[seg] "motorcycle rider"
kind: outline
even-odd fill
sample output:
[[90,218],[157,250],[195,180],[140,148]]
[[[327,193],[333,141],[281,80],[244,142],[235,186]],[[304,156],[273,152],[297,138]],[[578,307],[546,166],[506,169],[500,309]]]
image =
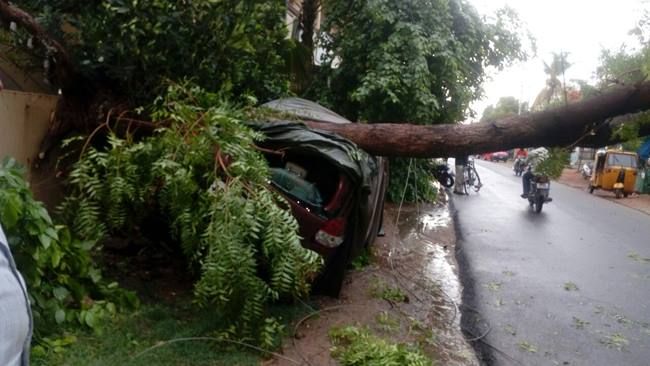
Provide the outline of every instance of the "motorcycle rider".
[[530,151],[525,161],[528,167],[527,171],[523,174],[522,178],[523,192],[521,197],[525,199],[527,198],[530,190],[530,183],[531,179],[535,176],[534,171],[537,166],[543,161],[547,159],[549,154],[547,149],[543,147],[539,147]]
[[522,159],[526,159],[528,155],[528,152],[523,148],[518,148],[514,156],[515,160],[520,158]]

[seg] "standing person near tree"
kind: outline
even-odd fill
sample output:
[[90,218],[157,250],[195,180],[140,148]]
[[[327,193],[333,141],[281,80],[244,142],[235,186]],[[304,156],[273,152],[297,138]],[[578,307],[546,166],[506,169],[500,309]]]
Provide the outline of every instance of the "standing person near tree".
[[9,245],[1,226],[0,227],[0,365],[7,366],[29,366],[29,349],[32,331],[32,317],[26,287],[23,279],[18,271],[10,250]]
[[464,186],[464,169],[468,162],[468,158],[467,155],[455,156],[455,172],[456,178],[454,188],[454,193],[463,195],[465,194],[463,186]]

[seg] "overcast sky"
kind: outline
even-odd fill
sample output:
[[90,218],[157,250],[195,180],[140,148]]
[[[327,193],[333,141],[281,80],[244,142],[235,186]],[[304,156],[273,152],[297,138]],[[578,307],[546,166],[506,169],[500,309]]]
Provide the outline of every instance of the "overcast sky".
[[650,2],[646,0],[519,0],[470,0],[481,14],[490,14],[500,7],[507,5],[516,10],[523,21],[536,40],[537,48],[537,56],[524,63],[520,63],[501,72],[491,72],[492,80],[487,82],[484,86],[486,97],[472,104],[472,108],[477,114],[477,120],[486,106],[496,103],[501,96],[512,96],[532,104],[535,97],[545,85],[545,77],[542,60],[549,62],[552,58],[552,52],[569,52],[568,61],[573,65],[567,70],[566,79],[591,79],[598,64],[601,49],[617,49],[624,43],[631,47],[637,47],[637,41],[628,34],[640,18],[644,9],[650,9]]

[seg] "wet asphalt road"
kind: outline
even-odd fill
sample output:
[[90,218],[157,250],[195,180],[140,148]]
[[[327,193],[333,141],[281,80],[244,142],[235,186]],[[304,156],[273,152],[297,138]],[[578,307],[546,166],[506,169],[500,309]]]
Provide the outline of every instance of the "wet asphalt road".
[[521,179],[503,164],[477,161],[477,168],[484,185],[478,194],[453,197],[459,236],[459,259],[465,288],[463,318],[464,327],[479,336],[490,330],[479,344],[488,365],[650,365],[650,216],[626,207],[590,195],[586,192],[555,183],[550,186],[554,201],[545,206],[540,214],[535,214],[521,197]]

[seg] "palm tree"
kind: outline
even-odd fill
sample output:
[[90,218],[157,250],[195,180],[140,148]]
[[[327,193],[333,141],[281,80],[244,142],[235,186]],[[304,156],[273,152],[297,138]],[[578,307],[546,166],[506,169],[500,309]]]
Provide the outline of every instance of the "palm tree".
[[[568,52],[561,52],[559,53],[553,53],[553,59],[550,65],[544,62],[544,71],[548,76],[545,87],[540,92],[537,96],[530,110],[537,111],[542,110],[553,104],[560,102],[567,103],[566,84],[564,80],[564,73],[571,65],[567,60]],[[561,75],[562,77],[562,81],[558,80]]]

